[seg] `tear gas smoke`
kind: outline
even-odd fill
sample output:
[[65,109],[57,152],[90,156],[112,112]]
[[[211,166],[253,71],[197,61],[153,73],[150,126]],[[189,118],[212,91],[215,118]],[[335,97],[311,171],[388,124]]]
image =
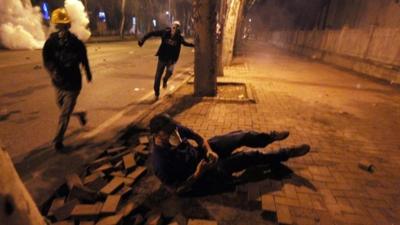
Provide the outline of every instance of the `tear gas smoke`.
[[81,1],[77,0],[65,0],[64,6],[66,9],[70,18],[71,22],[71,27],[70,31],[76,35],[79,39],[83,41],[87,41],[90,37],[91,36],[91,32],[87,29],[88,23],[89,25],[89,20],[86,12],[84,6]]
[[[48,29],[43,26],[42,21],[42,16],[39,7],[32,7],[30,0],[0,0],[0,45],[9,49],[39,49],[43,47],[46,38],[46,34],[51,30],[55,28]],[[80,40],[85,41],[89,39],[91,33],[87,28],[89,21],[82,2],[78,0],[65,0],[64,4],[71,20],[71,32],[75,34]]]
[[30,1],[26,1],[25,0],[23,4],[20,0],[0,0],[0,40],[2,45],[7,48],[12,49],[35,49],[42,48],[45,40],[45,32],[43,31],[41,14],[39,7],[32,7]]

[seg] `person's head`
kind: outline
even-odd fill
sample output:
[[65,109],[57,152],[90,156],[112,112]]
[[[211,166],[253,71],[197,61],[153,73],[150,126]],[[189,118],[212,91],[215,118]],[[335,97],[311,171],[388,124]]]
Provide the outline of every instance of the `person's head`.
[[177,123],[167,114],[165,113],[161,113],[163,114],[158,114],[153,117],[150,121],[150,132],[155,136],[165,141],[168,141],[169,136],[173,133],[176,128]]
[[71,22],[67,12],[65,8],[57,8],[59,9],[55,9],[52,13],[50,22],[55,25],[56,28],[62,30],[66,30],[70,28],[71,24]]
[[171,32],[172,36],[176,35],[174,34],[179,34],[180,32],[180,27],[181,25],[179,21],[175,21],[172,23]]

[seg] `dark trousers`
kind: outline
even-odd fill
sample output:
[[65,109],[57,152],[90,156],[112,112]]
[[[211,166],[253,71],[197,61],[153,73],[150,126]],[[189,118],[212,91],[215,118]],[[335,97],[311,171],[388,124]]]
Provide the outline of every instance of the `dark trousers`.
[[155,76],[154,87],[154,91],[156,96],[159,96],[160,92],[160,85],[161,79],[165,69],[166,69],[166,71],[163,79],[163,83],[166,84],[171,76],[172,76],[174,67],[174,62],[172,61],[163,61],[159,59],[158,62]]
[[255,148],[261,148],[266,146],[274,141],[273,137],[267,133],[262,133],[251,131],[242,131],[238,130],[224,135],[214,137],[208,140],[211,148],[218,154],[219,158],[218,168],[224,173],[229,174],[243,170],[247,168],[259,165],[267,165],[277,163],[288,160],[287,149],[284,148],[277,151],[269,152],[261,152],[256,150],[248,151],[244,151],[233,153],[237,148],[244,146]]
[[60,110],[60,112],[57,131],[55,137],[53,141],[55,143],[62,143],[64,138],[64,135],[67,129],[71,115],[72,115],[75,107],[78,96],[79,96],[80,90],[74,91],[69,91],[63,90],[56,88],[56,90],[57,104]]

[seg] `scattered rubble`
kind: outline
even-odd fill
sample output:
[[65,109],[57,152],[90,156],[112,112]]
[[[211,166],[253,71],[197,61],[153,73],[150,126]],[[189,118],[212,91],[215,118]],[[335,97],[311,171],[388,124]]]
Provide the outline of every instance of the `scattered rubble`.
[[[132,148],[122,147],[116,147],[107,149],[95,160],[87,165],[86,169],[82,175],[74,174],[66,175],[64,188],[63,188],[55,194],[47,210],[43,210],[49,220],[55,224],[63,225],[76,224],[116,225],[123,223],[126,219],[133,224],[143,224],[144,221],[149,221],[148,215],[140,215],[140,213],[135,211],[139,206],[138,202],[134,202],[135,198],[131,195],[137,181],[146,173],[147,169],[144,163],[147,159],[149,155],[148,144],[150,139],[146,136],[140,136],[139,145]],[[136,214],[133,219],[129,216]]]

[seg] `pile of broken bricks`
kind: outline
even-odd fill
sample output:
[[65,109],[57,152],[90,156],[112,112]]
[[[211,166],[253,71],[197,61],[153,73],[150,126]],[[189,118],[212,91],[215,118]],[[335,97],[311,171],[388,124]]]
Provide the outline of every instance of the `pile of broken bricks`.
[[[66,175],[66,183],[67,191],[59,191],[62,193],[56,193],[46,214],[47,219],[55,224],[62,225],[75,225],[73,224],[86,225],[92,224],[103,225],[122,224],[125,217],[130,216],[139,205],[133,201],[126,201],[130,196],[135,185],[140,177],[146,173],[147,169],[144,164],[149,155],[148,145],[149,141],[148,136],[141,136],[139,139],[139,145],[133,148],[121,147],[110,148],[106,150],[94,161],[88,164],[81,177],[76,174]],[[138,214],[134,219],[136,225],[147,219]]]
[[151,225],[160,225],[164,224],[175,225],[218,225],[215,221],[191,219],[188,220],[182,216],[178,216],[170,220],[164,218],[162,214],[145,214],[140,212],[141,200],[136,201],[135,196],[131,196],[137,182],[147,171],[145,164],[150,154],[148,147],[149,141],[148,136],[144,135],[139,137],[139,145],[132,148],[124,147],[126,146],[110,148],[106,150],[94,161],[88,164],[84,172],[81,176],[74,174],[67,175],[65,187],[63,191],[59,190],[53,197],[46,210],[42,210],[46,216],[48,222],[57,225],[118,225],[127,224],[138,225],[142,224]]

